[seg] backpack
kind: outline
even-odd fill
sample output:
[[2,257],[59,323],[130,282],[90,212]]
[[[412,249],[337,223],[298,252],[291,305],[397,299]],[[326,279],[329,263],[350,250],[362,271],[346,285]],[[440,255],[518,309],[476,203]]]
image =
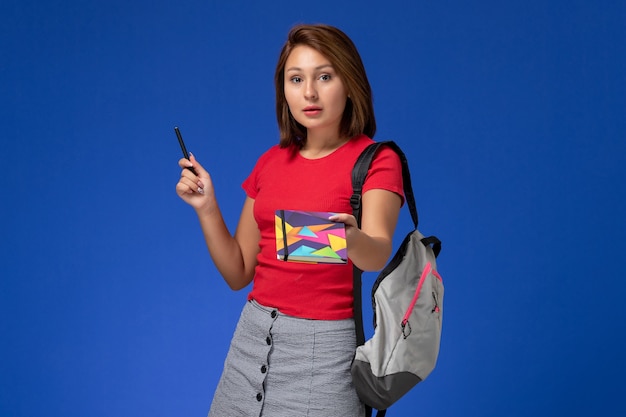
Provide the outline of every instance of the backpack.
[[361,271],[354,266],[354,313],[356,328],[357,349],[351,368],[353,383],[360,399],[366,405],[367,417],[371,416],[372,409],[378,409],[377,417],[383,417],[387,409],[417,384],[425,379],[435,367],[439,351],[442,323],[444,286],[441,277],[437,271],[436,258],[441,249],[441,241],[434,236],[424,237],[417,229],[418,219],[407,160],[400,148],[392,141],[370,144],[358,158],[352,173],[353,194],[351,201],[353,211],[360,228],[361,214],[361,192],[371,162],[381,146],[389,147],[399,155],[402,165],[405,198],[415,227],[406,237],[391,260],[379,274],[372,287],[372,297],[374,336],[365,342],[364,337],[361,298]]

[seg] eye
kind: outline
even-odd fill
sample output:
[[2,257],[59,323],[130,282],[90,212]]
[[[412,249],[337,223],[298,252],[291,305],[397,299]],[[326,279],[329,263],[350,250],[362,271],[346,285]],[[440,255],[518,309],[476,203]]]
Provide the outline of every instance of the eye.
[[291,82],[295,84],[302,82],[302,81],[301,77],[297,76],[294,76],[289,79],[290,81]]
[[331,75],[329,74],[323,74],[318,78],[322,81],[329,81],[331,79]]

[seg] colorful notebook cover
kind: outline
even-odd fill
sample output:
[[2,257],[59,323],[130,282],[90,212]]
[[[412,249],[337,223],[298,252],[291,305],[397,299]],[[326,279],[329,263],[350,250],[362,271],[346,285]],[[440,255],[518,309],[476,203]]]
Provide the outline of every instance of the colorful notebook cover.
[[333,222],[327,219],[334,213],[287,210],[277,210],[275,214],[275,222],[277,257],[279,260],[301,262],[347,264],[347,253],[345,231],[345,224],[338,222]]

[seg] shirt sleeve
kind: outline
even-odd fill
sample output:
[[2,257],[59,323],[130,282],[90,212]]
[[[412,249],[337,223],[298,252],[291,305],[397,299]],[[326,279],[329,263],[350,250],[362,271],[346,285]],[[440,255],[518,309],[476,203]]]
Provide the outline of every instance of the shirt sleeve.
[[274,151],[274,146],[260,156],[255,165],[249,176],[242,182],[242,187],[247,196],[255,200],[259,192],[258,183],[258,179],[260,174],[267,165],[269,160],[271,156]]
[[404,205],[405,200],[403,187],[402,168],[400,158],[393,150],[386,147],[382,147],[373,160],[363,187],[363,194],[372,189],[382,189],[393,192],[400,196]]

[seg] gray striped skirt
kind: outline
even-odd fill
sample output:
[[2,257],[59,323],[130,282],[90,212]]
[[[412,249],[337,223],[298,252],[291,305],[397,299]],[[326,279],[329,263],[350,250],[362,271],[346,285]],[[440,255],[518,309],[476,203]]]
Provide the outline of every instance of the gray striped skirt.
[[262,306],[253,300],[245,304],[235,331],[208,417],[242,417],[255,416],[278,417],[363,417],[365,412],[352,384],[350,368],[355,349],[355,338],[354,323],[352,319],[331,321],[302,319],[284,315],[278,310]]

